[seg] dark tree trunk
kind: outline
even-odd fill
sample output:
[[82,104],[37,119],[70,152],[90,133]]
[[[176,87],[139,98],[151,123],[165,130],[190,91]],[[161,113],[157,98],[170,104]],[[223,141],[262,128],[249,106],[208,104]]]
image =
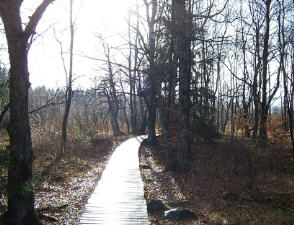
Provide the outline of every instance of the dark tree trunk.
[[62,125],[62,152],[64,153],[66,147],[67,139],[67,128],[68,120],[71,104],[72,95],[72,91],[71,88],[68,88],[66,96],[65,108],[64,113]]
[[[287,113],[288,113],[289,121],[290,134],[292,146],[292,152],[294,156],[294,125],[293,118],[294,120],[293,111],[294,113],[293,106],[293,99],[294,93],[293,95],[294,89],[294,52],[292,54],[292,63],[291,68],[292,66],[291,73],[291,93],[290,102],[288,106]],[[292,47],[292,51],[294,51],[294,46]]]
[[151,94],[150,99],[151,103],[152,102],[148,108],[149,109],[148,112],[147,125],[148,123],[148,140],[150,144],[154,144],[156,141],[155,127],[156,117],[156,99],[155,94]]
[[122,133],[120,129],[119,124],[117,119],[118,113],[114,112],[112,113],[111,114],[111,125],[112,123],[113,132],[114,136],[118,136],[122,135]]
[[258,76],[260,72],[261,63],[260,54],[260,26],[258,25],[256,25],[255,30],[256,34],[255,39],[255,63],[254,74],[252,92],[253,90],[252,96],[253,94],[254,110],[254,121],[252,137],[255,140],[257,137],[259,125],[259,107],[260,97],[258,91]]
[[[127,128],[127,132],[129,135],[130,131],[130,124],[129,119],[127,115],[127,102],[128,102],[125,91],[124,90],[122,79],[120,76],[120,85],[122,90],[122,94],[124,99],[123,112],[125,120],[125,121]],[[130,92],[130,97],[131,99],[131,95],[132,95]],[[131,101],[130,102],[131,104]],[[132,125],[131,126],[132,128]]]
[[1,1],[0,8],[0,15],[5,28],[5,32],[9,51],[10,69],[9,85],[10,109],[10,118],[8,127],[8,131],[10,139],[9,152],[8,183],[8,210],[6,214],[7,224],[12,225],[30,225],[41,224],[36,215],[34,208],[34,199],[32,175],[32,171],[33,153],[29,120],[28,107],[28,90],[30,86],[29,77],[27,52],[28,54],[28,40],[35,31],[35,29],[45,10],[51,2],[50,0],[44,0],[31,17],[25,29],[23,31],[20,13],[21,1],[11,0]]
[[138,133],[143,135],[143,133],[144,135],[146,130],[147,124],[147,113],[144,107],[143,102],[143,98],[141,97],[139,97],[139,103],[140,119],[140,123],[138,127]]
[[172,129],[170,125],[172,125],[172,115],[171,111],[174,110],[175,104],[175,96],[176,96],[175,92],[177,80],[178,52],[175,48],[176,46],[176,40],[175,35],[176,37],[175,30],[176,32],[175,19],[175,4],[172,4],[172,16],[171,27],[170,29],[171,35],[169,51],[169,68],[168,81],[167,106],[166,115],[165,130],[167,134],[167,138],[166,142],[167,142],[169,146],[168,145],[167,163],[170,168],[172,168],[176,166],[175,157],[175,153],[171,145],[172,143]]
[[268,63],[269,47],[270,17],[270,10],[271,0],[266,0],[266,10],[265,21],[266,25],[265,30],[263,51],[262,78],[262,93],[261,112],[259,136],[259,140],[263,142],[267,142],[267,129],[266,125],[268,114],[269,105],[267,102],[267,75]]
[[133,85],[134,85],[131,80],[130,78],[130,122],[132,130],[132,134],[137,134],[137,115],[135,105],[136,99],[134,99],[135,95],[133,94],[134,92]]
[[[255,140],[257,137],[259,125],[259,98],[257,93],[254,93],[254,123],[252,137]],[[256,87],[254,82],[254,84],[253,89],[257,88],[257,86]],[[255,84],[257,85],[257,83]]]
[[179,67],[179,131],[178,154],[178,166],[180,169],[184,169],[188,168],[188,159],[190,155],[191,150],[190,135],[191,137],[190,130],[190,91],[191,69],[191,49],[190,42],[188,21],[186,9],[185,5],[185,1],[179,0],[174,0],[172,4],[175,4],[175,18],[177,30],[176,31],[176,36],[178,45]]
[[15,40],[14,34],[12,37],[8,31],[7,36],[9,44],[10,60],[11,63],[9,85],[10,91],[10,120],[8,128],[8,132],[10,137],[9,156],[8,189],[8,215],[10,224],[38,224],[34,209],[34,199],[32,179],[32,170],[33,154],[30,128],[28,110],[28,88],[30,87],[28,70],[27,65],[27,59],[26,44],[21,40]]
[[125,108],[126,104],[126,102],[125,102],[125,107],[124,105],[123,111],[125,119],[125,121],[127,128],[127,132],[129,135],[130,131],[130,128],[129,121],[126,110],[126,106]]
[[284,73],[283,71],[284,77],[284,92],[287,110],[287,115],[288,115],[290,136],[292,145],[292,153],[294,156],[294,129],[293,118],[294,120],[293,111],[293,103],[294,79],[294,43],[290,43],[292,44],[292,48],[291,59],[292,57],[291,64],[291,70],[290,89],[290,95],[288,89],[287,74],[283,65],[283,67]]
[[[149,41],[148,39],[149,45],[149,72],[150,88],[148,101],[147,105],[148,111],[148,119],[147,117],[148,123],[147,121],[148,127],[148,142],[153,145],[156,141],[155,125],[156,119],[156,96],[157,92],[155,64],[155,30],[154,32],[155,27],[154,27],[156,22],[155,19],[157,12],[157,0],[151,0],[151,1],[150,5],[146,0],[144,0],[144,3],[146,7],[147,20],[149,32]],[[150,7],[151,5],[151,9],[150,11]]]
[[107,80],[107,85],[109,85],[109,92],[107,95],[108,103],[109,107],[109,111],[111,115],[111,122],[114,136],[119,136],[123,134],[120,129],[118,120],[119,108],[119,100],[117,95],[116,84],[114,78],[114,74],[111,61],[110,58],[110,50],[109,46],[105,46],[104,44],[104,52],[107,59],[108,72],[109,74]]
[[[247,89],[246,82],[243,82],[242,97],[243,114],[244,126],[244,136],[248,138],[252,135],[250,134],[249,119],[249,108],[252,100],[251,96],[247,102],[246,99],[246,91]],[[243,62],[244,66],[243,71],[243,77],[244,81],[248,79],[248,74],[246,62],[246,44],[247,40],[245,38],[244,32],[244,28],[242,28],[242,44]]]
[[[137,122],[136,102],[135,90],[136,84],[136,72],[137,62],[138,52],[136,48],[134,58],[135,63],[134,68],[135,68],[133,72],[132,71],[132,52],[131,33],[131,27],[130,14],[129,12],[128,29],[129,47],[128,66],[128,70],[130,93],[129,101],[130,111],[130,123],[132,130],[132,134],[136,134],[138,133]],[[136,36],[135,45],[136,47],[137,45],[137,38]]]
[[[279,30],[278,28],[279,34],[279,42],[280,64],[280,68],[283,74],[284,90],[284,110],[283,110],[286,115],[284,116],[285,121],[287,121],[287,115],[288,117],[288,122],[289,123],[285,122],[285,127],[289,126],[290,135],[292,146],[292,153],[294,156],[294,146],[293,113],[293,96],[294,86],[293,88],[294,82],[293,78],[294,76],[294,45],[293,36],[290,43],[291,49],[291,58],[290,56],[291,62],[291,75],[289,79],[288,76],[285,66],[286,47],[285,26],[285,4],[283,0],[279,5],[279,13],[278,20]],[[288,82],[288,81],[290,81],[290,86]]]

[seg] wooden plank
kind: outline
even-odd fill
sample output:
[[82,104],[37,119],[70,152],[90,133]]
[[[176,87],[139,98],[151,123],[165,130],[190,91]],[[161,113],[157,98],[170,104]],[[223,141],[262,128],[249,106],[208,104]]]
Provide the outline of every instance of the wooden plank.
[[145,225],[149,224],[146,203],[144,196],[143,184],[139,168],[138,150],[141,142],[147,136],[142,136],[138,137],[132,138],[119,145],[111,157],[104,171],[98,184],[85,207],[84,213],[81,215],[79,225],[88,224],[102,224],[123,225],[127,224],[131,225],[136,224]]

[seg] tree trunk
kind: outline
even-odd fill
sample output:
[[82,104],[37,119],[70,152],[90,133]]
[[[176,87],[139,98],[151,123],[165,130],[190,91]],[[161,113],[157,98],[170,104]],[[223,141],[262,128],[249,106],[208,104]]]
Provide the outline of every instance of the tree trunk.
[[172,13],[171,30],[170,28],[171,36],[169,50],[169,64],[168,85],[168,94],[166,115],[165,130],[167,134],[167,137],[166,142],[168,143],[167,162],[168,166],[171,168],[175,167],[176,162],[175,161],[175,153],[171,145],[172,145],[172,133],[171,126],[170,126],[172,122],[172,115],[171,111],[174,110],[175,104],[176,93],[175,89],[176,89],[177,78],[178,56],[178,50],[175,49],[176,45],[176,35],[175,30],[176,32],[175,13],[175,9],[176,5],[172,3]]
[[258,91],[258,77],[261,64],[260,53],[260,28],[257,24],[255,28],[256,33],[255,40],[255,60],[254,75],[252,91],[253,91],[252,96],[253,94],[254,110],[254,125],[253,129],[252,138],[255,140],[257,137],[259,125],[259,107],[260,97]]
[[117,113],[115,112],[113,113],[111,113],[111,125],[112,123],[113,132],[114,136],[120,136],[122,133],[120,129],[119,124],[117,118]]
[[65,109],[63,118],[62,127],[62,153],[64,153],[66,147],[67,139],[67,128],[68,120],[71,104],[72,94],[72,90],[69,89],[71,88],[68,88],[66,96]]
[[293,117],[294,111],[293,107],[294,87],[294,40],[292,40],[291,47],[292,48],[291,51],[291,78],[290,83],[291,81],[290,88],[291,92],[290,93],[291,97],[289,97],[289,102],[287,113],[288,111],[289,121],[290,131],[292,146],[292,152],[294,156],[294,121],[293,123],[294,115]]
[[141,97],[139,97],[139,104],[140,120],[140,124],[138,128],[138,133],[143,135],[144,133],[145,135],[145,131],[147,126],[147,114],[143,104],[143,98]]
[[149,71],[150,86],[148,107],[148,123],[147,121],[148,127],[148,142],[153,145],[156,141],[155,125],[156,119],[156,96],[157,92],[156,83],[155,59],[155,31],[154,31],[156,12],[157,14],[157,0],[151,0],[151,7],[152,9],[150,13],[150,4],[146,1],[148,0],[144,0],[144,3],[146,7],[147,20],[148,24],[149,34],[149,65],[150,73]]
[[28,89],[30,85],[29,80],[29,75],[27,65],[27,61],[26,44],[16,40],[7,33],[9,39],[10,62],[11,62],[9,86],[10,90],[10,120],[8,128],[8,132],[10,137],[9,156],[8,181],[8,215],[11,224],[38,224],[34,209],[34,200],[32,174],[32,170],[33,154],[29,121],[28,108]]
[[[279,5],[280,8],[279,13],[278,20],[279,30],[278,28],[279,34],[279,42],[280,64],[280,68],[283,74],[284,90],[284,110],[280,109],[286,114],[284,117],[285,123],[285,127],[289,127],[291,141],[292,147],[292,153],[294,156],[294,140],[293,119],[293,93],[294,89],[293,88],[294,66],[294,47],[293,36],[290,41],[291,51],[290,55],[291,63],[291,75],[289,79],[288,76],[285,66],[285,58],[286,54],[285,50],[286,48],[285,25],[285,4],[283,0]],[[290,81],[290,85],[289,87],[288,80]],[[287,116],[288,118],[288,124],[287,121]]]
[[[242,97],[243,114],[244,126],[244,136],[248,138],[250,137],[249,117],[249,107],[252,99],[251,96],[247,103],[246,98],[246,91],[247,89],[246,82],[243,82]],[[243,77],[244,81],[248,79],[248,76],[246,62],[246,45],[247,41],[245,38],[244,32],[244,28],[242,28],[242,50],[244,68],[243,69]]]
[[65,108],[62,126],[62,150],[63,154],[66,147],[67,139],[67,129],[68,119],[70,111],[71,104],[72,98],[72,88],[73,68],[73,58],[74,38],[74,32],[73,13],[73,0],[70,0],[70,26],[70,50],[69,71],[67,83],[66,97],[65,104]]
[[[135,69],[132,74],[132,53],[131,33],[131,27],[130,14],[129,12],[128,27],[128,37],[129,47],[128,66],[129,85],[130,91],[129,103],[130,109],[130,123],[132,130],[132,134],[137,134],[137,119],[136,106],[135,89],[136,76],[136,71]],[[136,68],[137,64],[137,56],[138,54],[136,49],[135,52],[134,58],[135,64],[134,68]],[[135,45],[136,47],[137,45],[137,38],[136,36]]]
[[266,3],[266,13],[265,17],[266,29],[264,37],[263,55],[262,74],[262,92],[261,113],[260,127],[259,134],[259,139],[262,143],[267,141],[267,129],[266,125],[268,114],[268,110],[270,106],[268,105],[267,100],[267,78],[268,60],[269,50],[270,20],[270,10],[271,0],[267,0]]
[[149,106],[148,115],[148,123],[147,121],[148,127],[148,140],[150,144],[154,144],[156,141],[155,125],[156,119],[156,107],[155,98],[155,94],[151,94],[151,98],[150,101],[152,101],[151,105]]
[[41,224],[36,215],[34,208],[34,199],[32,175],[32,171],[33,153],[29,120],[28,107],[28,90],[30,86],[28,69],[27,46],[29,38],[35,30],[37,24],[50,1],[45,1],[40,5],[32,16],[25,30],[23,30],[20,12],[21,1],[6,1],[1,3],[0,8],[0,15],[4,25],[8,45],[10,65],[9,90],[10,104],[10,118],[8,127],[8,131],[10,139],[9,152],[8,183],[8,210],[6,214],[7,224],[12,225],[30,225]]
[[110,114],[111,114],[111,122],[114,136],[119,136],[123,134],[120,129],[118,121],[119,105],[119,100],[117,94],[116,85],[114,77],[114,74],[111,61],[110,58],[110,50],[109,46],[102,45],[104,46],[104,52],[107,59],[107,64],[108,68],[109,76],[107,79],[107,82],[109,86],[109,93],[107,96]]
[[129,134],[130,133],[130,129],[129,120],[127,116],[126,107],[126,103],[125,101],[125,105],[123,109],[124,117],[125,117],[125,121],[127,128],[127,133]]
[[188,160],[191,151],[190,136],[190,90],[191,68],[191,62],[190,64],[191,56],[190,41],[189,34],[186,9],[185,5],[185,1],[179,0],[174,0],[172,4],[175,4],[175,19],[177,28],[176,33],[176,38],[178,38],[178,47],[177,47],[179,55],[179,131],[178,154],[178,167],[181,169],[187,169],[189,166]]
[[[130,124],[129,119],[127,115],[127,101],[128,103],[127,99],[124,89],[122,79],[120,76],[120,85],[122,90],[122,94],[124,99],[123,109],[123,113],[125,118],[125,122],[127,127],[127,132],[129,135],[130,131]],[[131,97],[132,93],[131,95],[130,93],[130,99]],[[130,102],[130,107],[131,105],[131,100]],[[131,126],[132,128],[132,125]]]

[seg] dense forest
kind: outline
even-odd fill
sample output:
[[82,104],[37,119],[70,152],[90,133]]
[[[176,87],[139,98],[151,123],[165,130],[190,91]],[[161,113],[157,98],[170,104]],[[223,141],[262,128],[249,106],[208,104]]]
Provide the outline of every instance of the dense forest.
[[[5,35],[6,39],[1,40],[1,51],[9,55],[9,63],[0,58],[0,93],[0,120],[1,128],[0,161],[0,182],[1,198],[8,200],[8,206],[4,220],[13,225],[28,224],[41,224],[34,209],[34,193],[33,189],[36,170],[33,161],[45,169],[37,172],[45,176],[58,160],[63,160],[68,152],[83,151],[84,146],[106,144],[102,140],[112,137],[149,134],[145,145],[157,152],[164,152],[164,156],[158,156],[169,170],[183,174],[196,173],[195,160],[202,158],[200,146],[207,149],[216,144],[221,149],[230,149],[236,153],[225,153],[241,157],[234,167],[242,166],[245,161],[249,163],[247,170],[251,179],[247,188],[256,195],[262,190],[257,190],[256,171],[253,153],[239,153],[240,148],[269,155],[263,156],[274,168],[277,163],[280,170],[293,178],[294,132],[294,1],[282,0],[251,0],[247,1],[229,0],[206,1],[202,0],[138,0],[137,6],[129,10],[125,23],[126,33],[120,36],[122,45],[117,46],[101,34],[97,35],[97,42],[103,54],[98,58],[87,55],[81,56],[99,68],[95,72],[95,78],[88,88],[74,88],[73,84],[80,82],[75,77],[75,68],[79,62],[75,49],[75,19],[73,15],[74,2],[79,0],[68,0],[68,43],[63,43],[56,34],[55,38],[60,47],[60,51],[57,56],[63,63],[66,85],[55,89],[44,86],[32,88],[29,80],[28,55],[37,33],[37,25],[48,7],[59,0],[43,0],[30,17],[26,24],[22,24],[22,15],[20,11],[23,0],[0,0],[1,33]],[[290,193],[294,203],[293,182],[285,192]],[[293,216],[293,203],[290,207]],[[273,224],[259,222],[256,224]]]

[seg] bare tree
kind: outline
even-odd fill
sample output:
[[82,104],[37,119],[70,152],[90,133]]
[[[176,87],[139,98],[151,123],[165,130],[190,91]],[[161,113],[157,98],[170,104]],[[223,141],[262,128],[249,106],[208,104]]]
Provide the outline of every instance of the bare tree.
[[269,103],[267,97],[268,91],[267,93],[268,79],[268,74],[269,48],[270,28],[270,13],[272,0],[266,0],[265,3],[265,8],[266,6],[265,13],[265,28],[264,41],[262,59],[262,91],[261,112],[261,117],[259,134],[259,138],[263,141],[267,139],[267,130],[266,125],[268,113],[270,105],[270,100]]
[[131,19],[130,14],[129,12],[128,27],[128,36],[129,48],[128,63],[128,67],[129,87],[129,92],[130,90],[129,96],[130,116],[130,120],[132,131],[133,135],[134,134],[138,133],[137,122],[137,112],[136,108],[137,104],[136,95],[136,77],[137,69],[136,69],[138,61],[138,52],[136,48],[137,43],[138,39],[137,34],[136,37],[135,43],[134,66],[134,71],[133,68],[132,63],[133,57],[132,59],[133,50],[132,52],[133,46],[132,48],[131,33]]
[[120,129],[119,122],[118,123],[119,107],[119,100],[117,88],[115,80],[115,73],[118,71],[114,71],[112,62],[110,57],[110,47],[107,45],[103,43],[104,52],[106,59],[106,65],[107,69],[104,70],[108,73],[107,74],[106,76],[103,80],[100,86],[101,86],[101,90],[104,96],[106,97],[110,115],[113,132],[114,136],[118,136],[123,134]]
[[74,37],[74,30],[73,11],[73,0],[70,0],[70,12],[69,10],[70,16],[69,20],[70,26],[70,53],[69,58],[70,56],[69,63],[69,69],[67,77],[67,84],[65,98],[65,107],[62,125],[62,150],[64,153],[65,147],[66,149],[67,137],[67,130],[68,118],[69,116],[73,91],[72,93],[73,73],[73,65]]
[[156,110],[156,98],[157,92],[156,94],[157,88],[156,80],[155,57],[155,53],[156,49],[155,48],[156,40],[155,29],[157,9],[157,0],[151,0],[149,3],[147,0],[143,0],[146,8],[147,21],[148,25],[148,49],[147,56],[149,64],[148,80],[149,80],[150,89],[148,92],[148,99],[146,103],[147,104],[148,112],[148,139],[150,143],[154,143],[155,141],[155,132]]

